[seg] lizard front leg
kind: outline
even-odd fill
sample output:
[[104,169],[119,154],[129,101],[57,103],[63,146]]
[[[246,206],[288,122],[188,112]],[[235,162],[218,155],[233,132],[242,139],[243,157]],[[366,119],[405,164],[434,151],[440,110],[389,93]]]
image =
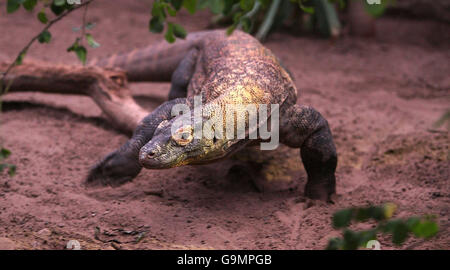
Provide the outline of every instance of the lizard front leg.
[[138,175],[142,168],[141,164],[139,162],[139,152],[142,146],[152,139],[154,133],[158,126],[162,121],[167,120],[171,117],[171,109],[176,104],[185,104],[187,99],[179,98],[164,103],[143,119],[135,130],[131,139],[129,140],[117,150],[107,155],[99,162],[91,168],[85,182],[86,186],[95,186],[104,185],[117,186],[132,180]]
[[331,132],[328,124],[321,114],[311,107],[305,106],[295,105],[286,110],[281,116],[280,121],[280,142],[290,147],[297,148],[301,148],[300,153],[308,178],[305,188],[305,195],[312,199],[317,199],[331,202],[331,195],[336,192],[335,185],[336,187],[335,173],[337,162],[337,155]]

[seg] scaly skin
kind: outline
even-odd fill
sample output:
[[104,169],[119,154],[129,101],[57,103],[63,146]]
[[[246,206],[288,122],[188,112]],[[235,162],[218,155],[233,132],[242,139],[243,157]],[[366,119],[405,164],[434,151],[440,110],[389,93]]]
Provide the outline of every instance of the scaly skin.
[[178,134],[171,135],[171,127],[178,117],[172,118],[170,114],[172,107],[176,104],[185,104],[193,108],[193,96],[201,94],[203,99],[203,111],[212,111],[216,108],[224,108],[228,104],[280,104],[280,141],[288,146],[301,149],[301,157],[308,175],[308,181],[305,188],[305,195],[310,198],[331,201],[330,196],[335,193],[335,172],[337,161],[336,151],[327,122],[319,113],[312,108],[295,104],[297,99],[297,90],[290,76],[273,54],[250,35],[237,31],[228,37],[223,30],[193,33],[184,41],[170,45],[160,45],[99,61],[93,64],[105,66],[111,65],[126,69],[131,80],[150,81],[171,79],[172,84],[168,102],[164,103],[148,116],[142,120],[132,137],[124,146],[107,156],[91,169],[86,182],[91,185],[102,184],[115,186],[131,180],[139,173],[142,167],[150,169],[162,169],[194,164],[209,163],[228,156],[252,142],[248,139],[200,139],[192,138],[192,130],[180,130]]

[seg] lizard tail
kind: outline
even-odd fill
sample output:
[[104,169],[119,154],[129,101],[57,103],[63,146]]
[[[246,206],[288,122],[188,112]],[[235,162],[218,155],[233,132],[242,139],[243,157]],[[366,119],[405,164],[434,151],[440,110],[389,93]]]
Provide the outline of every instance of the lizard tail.
[[181,61],[191,49],[197,46],[205,32],[189,34],[185,40],[178,40],[174,43],[170,44],[164,41],[154,45],[124,53],[115,54],[105,58],[94,59],[88,64],[92,66],[121,68],[126,71],[129,81],[144,81],[167,82],[171,81],[171,76]]

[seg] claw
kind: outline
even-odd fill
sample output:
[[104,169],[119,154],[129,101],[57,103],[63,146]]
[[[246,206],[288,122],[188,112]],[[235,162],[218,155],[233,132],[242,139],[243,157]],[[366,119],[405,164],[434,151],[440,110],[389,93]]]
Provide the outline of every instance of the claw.
[[132,157],[122,154],[118,152],[113,152],[105,157],[102,161],[96,164],[90,171],[84,182],[85,186],[88,187],[106,186],[117,187],[131,181],[140,173],[141,167],[137,161],[137,160]]
[[335,198],[335,191],[334,189],[330,189],[329,187],[330,186],[317,184],[313,185],[312,185],[308,183],[305,187],[305,196],[310,199],[318,200],[326,202],[331,204],[335,204],[334,203],[333,199]]

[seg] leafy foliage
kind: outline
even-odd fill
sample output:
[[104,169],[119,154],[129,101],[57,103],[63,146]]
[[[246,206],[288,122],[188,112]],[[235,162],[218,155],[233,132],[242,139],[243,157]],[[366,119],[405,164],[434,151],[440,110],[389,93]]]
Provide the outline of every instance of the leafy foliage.
[[16,166],[12,164],[7,163],[3,163],[3,160],[7,159],[10,155],[11,154],[10,150],[9,150],[5,148],[1,148],[0,151],[0,173],[2,173],[4,169],[7,169],[8,173],[10,176],[14,176],[16,172]]
[[[228,27],[227,33],[230,34],[236,29],[241,29],[246,32],[253,34],[260,40],[264,40],[269,33],[279,26],[295,17],[297,21],[301,21],[303,17],[298,11],[311,15],[305,17],[307,21],[302,23],[306,25],[303,29],[315,30],[327,37],[338,37],[341,31],[341,24],[335,7],[344,8],[348,1],[361,1],[359,0],[175,0],[156,0],[153,4],[149,28],[151,32],[157,33],[161,33],[165,30],[165,37],[168,42],[173,42],[178,38],[183,38],[175,35],[174,27],[182,27],[167,21],[168,17],[175,17],[179,11],[184,8],[191,14],[195,14],[198,10],[208,9],[217,16],[212,21],[219,22],[225,22]],[[381,4],[370,5],[366,1],[364,5],[367,13],[375,17],[378,17],[385,13],[386,8],[394,2],[394,0],[380,0]]]
[[[321,33],[326,36],[338,36],[341,27],[334,4],[338,3],[341,8],[345,6],[346,0],[216,0],[155,0],[152,5],[151,14],[148,26],[150,31],[154,33],[163,33],[166,40],[171,43],[178,38],[184,39],[188,34],[183,26],[170,21],[170,17],[175,17],[183,9],[194,15],[199,10],[208,9],[217,16],[216,21],[230,19],[227,33],[231,34],[235,29],[241,29],[246,32],[254,34],[259,40],[264,40],[271,31],[282,24],[298,10],[311,15],[310,24]],[[38,5],[42,6],[37,15],[37,20],[46,25],[53,23],[49,18],[49,14],[59,17],[75,7],[66,0],[7,0],[6,8],[8,13],[16,12],[22,5],[28,11],[34,10]],[[85,38],[90,47],[96,48],[101,45],[93,39],[92,34],[83,33],[94,25],[83,21],[83,25],[77,29],[83,32],[72,45],[68,48],[68,52],[74,52],[82,63],[86,63],[87,51],[82,43]],[[381,5],[366,5],[367,12],[375,16],[380,16],[393,0],[381,0]],[[49,43],[51,39],[51,33],[45,29],[38,38],[39,43]],[[22,51],[21,58],[25,55],[26,51]],[[18,58],[17,65],[22,61]]]
[[51,39],[51,33],[49,31],[45,30],[39,35],[38,40],[41,43],[49,43]]
[[[33,11],[39,4],[41,8],[37,15],[37,20],[43,24],[48,26],[57,20],[61,16],[76,7],[73,5],[69,4],[69,1],[63,0],[8,0],[7,5],[7,13],[12,13],[18,10],[22,6],[28,11]],[[91,33],[85,33],[85,31],[93,28],[94,24],[83,22],[83,25],[77,29],[83,32],[67,50],[69,52],[74,52],[80,61],[85,65],[87,57],[87,49],[82,44],[84,38],[86,41],[90,47],[95,48],[100,47],[99,43],[95,41]],[[52,35],[46,28],[38,35],[37,40],[41,43],[50,43]],[[23,58],[26,53],[26,49],[19,54],[16,60],[15,64],[18,65],[22,63]],[[49,20],[48,14],[52,14],[56,17],[53,20]]]
[[85,35],[85,36],[89,46],[93,48],[97,48],[100,47],[100,44],[96,41],[94,39],[92,35],[93,34],[88,33],[86,34]]
[[[390,203],[380,206],[356,207],[341,210],[336,212],[333,216],[332,221],[333,227],[337,229],[342,229],[343,238],[334,238],[330,239],[327,248],[331,250],[344,250],[357,249],[361,247],[365,247],[370,240],[376,240],[379,233],[390,234],[392,237],[392,242],[396,245],[401,245],[409,238],[411,234],[420,238],[429,238],[437,234],[439,228],[433,216],[416,217],[412,217],[405,219],[391,219],[396,209],[395,205]],[[366,222],[370,220],[377,222],[377,225],[372,229],[360,231],[354,231],[348,228],[352,222]]]
[[175,42],[176,38],[185,38],[187,34],[186,30],[180,25],[172,22],[167,21],[168,16],[175,17],[179,11],[184,7],[189,13],[194,14],[197,10],[197,4],[198,4],[196,0],[156,0],[153,4],[151,12],[151,18],[149,24],[149,30],[154,33],[162,33],[166,27],[166,31],[164,36],[167,41],[171,43]]
[[341,29],[341,25],[336,11],[334,5],[330,1],[326,0],[315,0],[313,1],[315,12],[316,10],[316,16],[317,28],[323,35],[331,37],[335,37],[339,36]]
[[[241,29],[246,32],[252,33],[254,30],[258,39],[264,39],[267,35],[274,27],[276,20],[278,25],[281,21],[285,20],[289,16],[278,16],[282,13],[292,13],[296,6],[305,12],[314,13],[314,6],[320,5],[325,7],[326,12],[320,12],[316,15],[323,21],[329,22],[330,27],[340,27],[334,7],[330,4],[328,0],[275,0],[271,1],[267,0],[179,0],[175,1],[171,0],[156,0],[153,4],[151,14],[152,16],[149,22],[149,31],[156,33],[162,33],[166,28],[165,39],[172,44],[177,38],[185,38],[186,32],[182,26],[168,21],[168,17],[175,17],[179,11],[184,8],[191,14],[193,14],[200,10],[208,9],[214,14],[218,16],[218,20],[229,18],[231,22],[226,33],[230,34],[236,29]],[[325,30],[333,34],[336,30],[327,30]],[[184,34],[178,36],[176,32]],[[288,5],[282,5],[282,3],[288,3]]]
[[73,44],[66,50],[69,52],[75,52],[80,61],[84,64],[85,64],[86,60],[87,52],[86,48],[80,43],[80,38],[77,38]]

